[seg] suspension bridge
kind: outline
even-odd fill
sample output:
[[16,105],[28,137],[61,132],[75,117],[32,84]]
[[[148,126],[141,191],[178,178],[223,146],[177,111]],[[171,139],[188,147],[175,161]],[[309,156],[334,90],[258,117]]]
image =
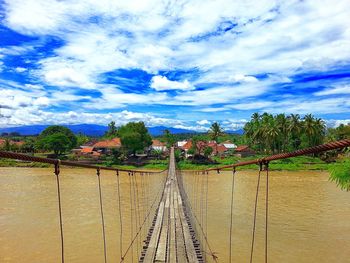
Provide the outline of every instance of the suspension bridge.
[[[103,171],[110,171],[115,172],[116,177],[118,224],[120,229],[118,247],[112,248],[118,252],[118,261],[127,262],[233,262],[232,239],[234,223],[233,212],[235,204],[235,185],[236,167],[255,164],[258,168],[254,208],[252,212],[253,222],[251,232],[250,255],[247,261],[253,262],[256,239],[256,222],[259,191],[261,191],[261,178],[265,173],[264,232],[264,261],[268,263],[269,255],[269,167],[271,161],[334,150],[342,149],[350,146],[350,140],[342,140],[288,153],[278,154],[259,159],[198,171],[191,172],[194,179],[190,185],[188,181],[183,179],[182,173],[175,163],[174,148],[171,148],[168,167],[165,171],[153,171],[133,170],[96,166],[62,160],[36,157],[12,152],[0,151],[0,157],[32,162],[46,163],[54,166],[54,174],[56,178],[58,227],[58,234],[60,238],[60,259],[62,263],[66,262],[65,219],[60,180],[62,166],[77,167],[96,170],[96,184],[98,191],[98,198],[104,263],[115,261],[109,257],[107,232],[106,228],[104,191],[101,181]],[[215,251],[208,236],[208,174],[212,172],[220,173],[224,169],[232,171],[230,205],[229,229],[227,242],[229,247],[228,258],[220,258]],[[128,176],[128,188],[119,181],[122,176]],[[125,211],[124,206],[127,201],[130,207],[130,211]]]

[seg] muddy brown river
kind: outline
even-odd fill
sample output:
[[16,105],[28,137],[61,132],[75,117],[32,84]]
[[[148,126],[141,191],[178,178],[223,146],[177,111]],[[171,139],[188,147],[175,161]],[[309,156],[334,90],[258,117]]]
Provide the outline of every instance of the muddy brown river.
[[[298,172],[276,172],[270,172],[269,203],[269,262],[350,262],[350,193],[342,191],[329,181],[327,172],[312,171]],[[0,262],[23,262],[34,263],[43,262],[47,263],[60,262],[60,240],[58,224],[56,181],[51,168],[0,168]],[[94,171],[82,169],[66,169],[61,171],[62,203],[66,262],[96,263],[104,261],[100,211],[96,176]],[[197,215],[204,220],[211,249],[218,255],[218,262],[228,262],[231,188],[231,172],[221,172],[220,174],[212,173],[208,176],[208,193],[207,214],[200,210],[201,203],[198,183],[192,173],[184,173],[183,178],[190,199],[197,199]],[[257,175],[255,171],[239,171],[236,177],[233,220],[232,261],[237,262],[249,262]],[[120,225],[117,194],[116,175],[112,172],[102,172],[102,187],[106,228],[107,256],[108,262],[120,262]],[[263,262],[264,258],[265,209],[264,202],[265,177],[263,173],[258,205],[256,228],[256,239],[253,262]],[[131,235],[130,212],[130,186],[129,177],[125,174],[120,175],[121,184],[123,224],[123,243],[124,251],[130,242]],[[154,199],[165,175],[155,175],[147,181],[148,191],[140,189],[143,183],[139,181],[141,215],[146,212],[149,199]],[[129,255],[125,262],[137,262],[137,248],[134,248],[134,259]],[[146,235],[148,231],[142,230],[141,235]],[[197,186],[197,195],[193,193]],[[207,262],[212,262],[208,256]]]

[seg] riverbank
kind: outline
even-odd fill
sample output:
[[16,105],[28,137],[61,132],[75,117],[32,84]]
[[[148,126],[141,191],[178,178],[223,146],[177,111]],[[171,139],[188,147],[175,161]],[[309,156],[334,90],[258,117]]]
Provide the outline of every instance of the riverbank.
[[[288,171],[311,170],[328,170],[330,165],[330,164],[323,161],[319,158],[315,157],[303,156],[287,159],[279,160],[271,162],[270,166],[270,170],[284,170]],[[189,160],[182,160],[178,162],[178,167],[182,170],[201,170],[210,168],[214,168],[219,166],[228,165],[239,162],[255,159],[262,158],[262,156],[252,156],[248,158],[228,157],[223,159],[219,158],[214,158],[217,164],[211,164],[207,165],[199,164],[194,164]],[[106,166],[117,168],[130,169],[140,169],[159,170],[163,170],[167,168],[168,160],[152,160],[147,164],[140,167],[129,165],[115,165],[110,163],[104,162],[97,165]],[[36,167],[41,168],[50,167],[50,164],[39,163],[20,161],[9,159],[0,159],[0,167]],[[248,165],[246,166],[236,168],[239,170],[256,170],[258,165]]]

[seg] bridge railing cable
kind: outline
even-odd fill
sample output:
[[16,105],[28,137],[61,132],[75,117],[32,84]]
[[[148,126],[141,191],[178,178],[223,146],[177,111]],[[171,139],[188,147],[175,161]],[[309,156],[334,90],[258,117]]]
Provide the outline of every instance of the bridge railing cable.
[[92,169],[96,170],[98,169],[102,170],[115,171],[124,172],[145,173],[149,173],[153,174],[157,173],[161,173],[167,170],[168,168],[165,169],[160,171],[138,170],[128,169],[118,168],[103,166],[92,165],[71,161],[69,161],[51,158],[47,158],[39,157],[23,154],[13,152],[5,151],[0,151],[0,158],[5,158],[10,159],[21,160],[31,162],[45,163],[54,165],[58,163],[59,162],[61,166],[65,166],[76,167]]
[[[198,180],[198,176],[202,174],[209,174],[210,171],[217,171],[218,174],[222,170],[229,169],[233,169],[231,190],[230,213],[229,244],[229,258],[228,262],[233,262],[232,255],[232,246],[234,202],[234,194],[236,167],[245,166],[253,164],[259,165],[259,169],[253,216],[252,235],[250,257],[250,262],[253,262],[254,247],[255,241],[255,234],[257,211],[261,175],[263,171],[266,171],[265,194],[265,251],[265,263],[268,263],[268,231],[269,179],[269,163],[273,161],[311,154],[315,154],[328,151],[343,149],[350,146],[350,139],[345,139],[339,141],[331,142],[320,145],[299,150],[291,152],[277,154],[253,160],[239,162],[234,164],[205,169],[197,171],[193,171],[193,176],[191,180],[187,179],[185,183],[185,180],[181,179],[185,188],[184,195],[187,198],[189,206],[198,227],[201,240],[204,240],[214,261],[217,259],[213,251],[210,246],[208,239],[207,223],[203,223],[203,210],[205,213],[204,218],[207,218],[208,209],[207,211],[208,193],[205,196],[206,209],[204,210],[200,204],[199,215],[197,213],[197,207],[198,197],[199,195],[202,203],[203,199],[202,188],[200,194],[198,194],[198,186],[202,184]],[[179,172],[181,178],[181,172]]]
[[[102,177],[101,170],[116,171],[117,183],[117,206],[119,217],[119,226],[120,230],[119,241],[119,246],[120,262],[124,262],[126,257],[130,251],[135,249],[136,245],[137,257],[136,259],[133,252],[131,256],[133,262],[134,258],[137,262],[140,255],[140,249],[148,232],[143,230],[149,229],[152,222],[150,218],[156,208],[157,201],[161,200],[161,194],[164,188],[167,168],[161,171],[137,170],[125,169],[94,165],[56,159],[39,157],[23,154],[5,151],[0,151],[0,158],[3,158],[50,164],[54,165],[54,172],[56,179],[58,210],[59,229],[60,237],[61,263],[65,262],[64,224],[62,209],[62,197],[60,179],[62,175],[60,168],[63,166],[93,169],[96,171],[97,179],[98,195],[102,233],[103,248],[104,262],[107,263],[107,235],[105,223],[105,218],[103,201],[104,199],[103,194]],[[121,188],[121,182],[120,178],[122,174],[128,174],[131,181],[130,199],[131,221],[131,232],[130,243],[124,251],[123,244],[125,237],[123,230],[123,225],[127,223],[126,212],[123,213],[122,196],[121,192],[126,190]],[[152,190],[156,188],[160,190],[156,192]],[[157,179],[152,177],[158,174]],[[140,176],[146,178],[135,178]],[[124,201],[127,195],[124,194]],[[141,206],[143,210],[141,213]]]

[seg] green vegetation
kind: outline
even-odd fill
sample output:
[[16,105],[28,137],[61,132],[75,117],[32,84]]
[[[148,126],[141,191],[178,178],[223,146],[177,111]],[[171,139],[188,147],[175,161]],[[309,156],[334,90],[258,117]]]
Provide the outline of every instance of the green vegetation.
[[346,125],[342,124],[336,128],[329,128],[328,130],[327,139],[328,141],[332,141],[346,139],[350,139],[350,125]]
[[71,149],[75,147],[77,143],[77,139],[71,130],[67,128],[62,126],[54,125],[47,128],[40,134],[36,143],[36,148],[39,150],[53,151],[56,156],[62,154]]
[[336,183],[338,187],[339,187],[343,190],[350,191],[350,160],[344,160],[344,161],[334,164],[329,168],[330,172],[330,180]]
[[83,145],[88,142],[89,142],[90,138],[84,134],[80,133],[76,136],[77,140],[77,146]]
[[311,114],[305,115],[302,120],[298,114],[292,114],[288,116],[284,114],[273,115],[266,113],[259,115],[258,113],[254,113],[251,118],[251,119],[244,127],[245,137],[250,146],[257,151],[261,153],[276,153],[280,152],[293,151],[301,148],[314,146],[320,144],[324,141],[326,133],[326,128],[325,123],[322,119],[314,118]]
[[[316,118],[309,114],[302,118],[296,114],[287,115],[283,114],[273,115],[265,113],[261,114],[255,113],[244,127],[245,135],[231,134],[225,134],[219,123],[213,123],[207,133],[185,134],[171,134],[167,129],[158,139],[166,143],[169,148],[178,141],[185,139],[192,139],[192,147],[187,153],[203,158],[204,164],[190,160],[184,160],[179,149],[175,151],[175,156],[181,169],[198,170],[233,164],[242,161],[261,158],[271,154],[297,150],[303,148],[317,145],[325,142],[350,138],[350,125],[341,125],[336,128],[326,128],[323,120]],[[53,151],[56,156],[69,152],[74,146],[84,144],[91,139],[83,134],[74,135],[68,128],[54,125],[47,128],[38,136],[21,136],[17,133],[9,134],[3,134],[5,140],[2,146],[2,150],[28,153],[33,155],[45,157]],[[290,171],[307,170],[330,170],[330,180],[335,182],[341,189],[350,191],[350,161],[348,157],[342,159],[338,157],[350,155],[343,150],[325,152],[314,156],[303,156],[271,162],[270,170],[286,170]],[[143,153],[146,148],[151,145],[152,139],[143,122],[132,122],[117,128],[115,122],[111,122],[104,137],[108,139],[121,137],[122,148],[113,149],[111,155],[103,155],[97,161],[98,165],[102,165],[125,168],[140,169],[140,167],[121,165],[127,159],[133,159],[131,163],[137,163],[137,158],[130,157],[130,154]],[[214,140],[219,143],[229,140],[237,145],[247,144],[256,151],[257,155],[245,158],[236,157],[231,153],[223,157],[210,157],[215,149],[196,142]],[[166,169],[168,163],[161,151],[152,150],[146,163],[141,169]],[[35,163],[4,159],[0,159],[0,166],[37,167],[50,167],[46,164]],[[59,157],[63,159],[76,160],[77,156],[72,153]],[[257,165],[248,165],[237,169],[258,169]],[[78,158],[92,160],[84,155]]]
[[118,136],[118,128],[117,128],[115,123],[116,122],[112,121],[108,124],[108,129],[105,134],[104,137],[106,138],[110,138],[108,139],[114,138]]
[[152,143],[152,139],[148,131],[143,122],[129,122],[129,123],[120,127],[118,131],[118,134],[121,140],[122,145],[125,150],[135,155],[137,151],[142,151],[147,147],[148,147],[153,144]]
[[177,141],[174,135],[170,133],[170,131],[166,129],[167,130],[164,130],[163,134],[163,138],[162,138],[166,143],[168,148],[174,145],[176,142]]

